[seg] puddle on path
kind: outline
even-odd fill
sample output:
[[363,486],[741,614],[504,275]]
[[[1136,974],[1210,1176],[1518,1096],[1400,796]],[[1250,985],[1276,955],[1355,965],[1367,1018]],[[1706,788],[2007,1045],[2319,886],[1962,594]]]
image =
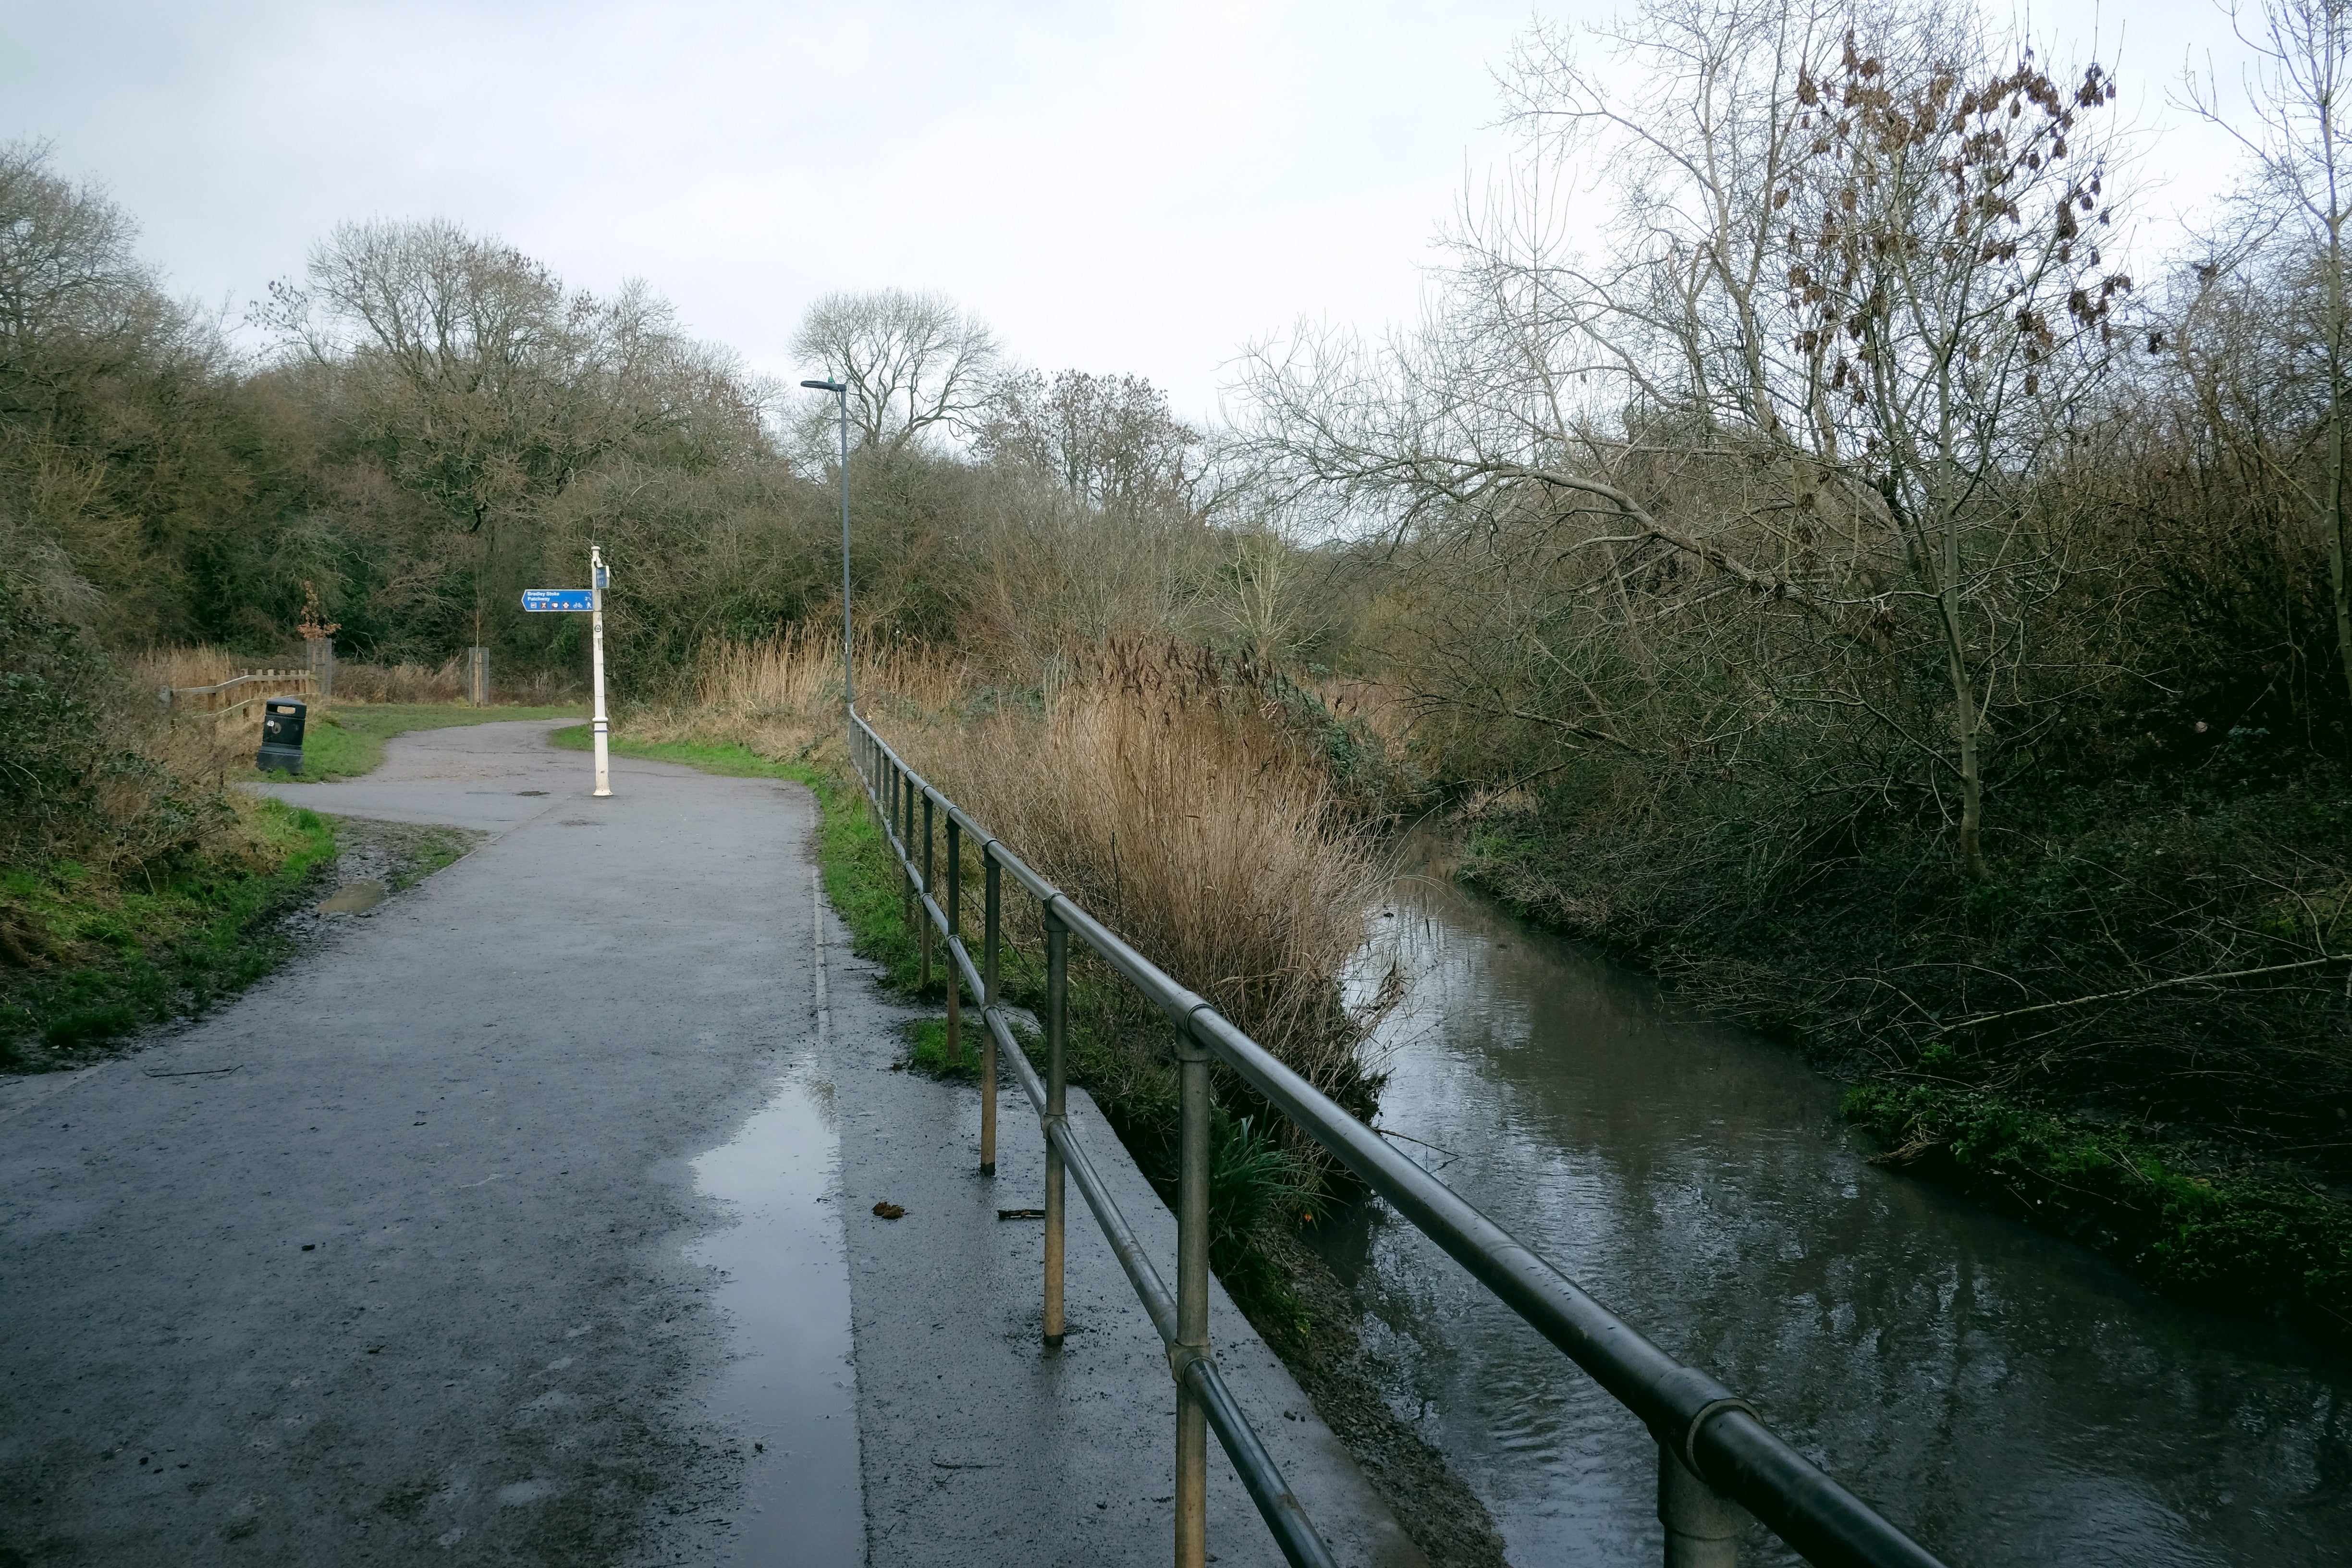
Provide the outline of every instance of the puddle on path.
[[838,1146],[830,1085],[796,1068],[778,1082],[768,1105],[750,1119],[736,1138],[695,1162],[698,1189],[736,1207],[738,1223],[694,1245],[688,1258],[725,1272],[717,1302],[735,1325],[736,1351],[711,1404],[715,1417],[740,1422],[748,1442],[765,1446],[746,1455],[745,1491],[723,1563],[853,1568],[864,1562],[865,1543],[846,1260],[838,1210]]
[[387,886],[383,881],[364,880],[344,885],[316,906],[317,912],[324,914],[345,913],[364,913],[381,904],[388,895]]

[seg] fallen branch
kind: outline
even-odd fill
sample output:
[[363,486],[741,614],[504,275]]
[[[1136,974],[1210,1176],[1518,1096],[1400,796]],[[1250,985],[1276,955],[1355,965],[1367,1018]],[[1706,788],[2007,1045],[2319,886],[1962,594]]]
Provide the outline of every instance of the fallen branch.
[[2160,990],[2193,984],[2204,984],[2310,969],[2352,959],[2352,952],[2293,963],[2242,970],[2177,977],[2136,987],[1978,1016],[1938,1026],[1935,1034],[1943,1035],[2016,1017],[2111,1001],[2128,1000]]

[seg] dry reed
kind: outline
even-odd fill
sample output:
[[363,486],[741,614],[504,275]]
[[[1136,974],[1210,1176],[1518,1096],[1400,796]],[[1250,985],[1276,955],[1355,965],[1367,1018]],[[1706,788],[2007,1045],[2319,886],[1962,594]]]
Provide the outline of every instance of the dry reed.
[[[700,661],[697,689],[699,704],[707,710],[730,716],[787,715],[830,721],[838,714],[842,698],[838,626],[817,622],[791,623],[775,637],[752,641],[720,640],[707,648]],[[927,714],[951,710],[965,689],[971,673],[967,664],[913,642],[871,642],[858,649],[857,684],[869,707],[908,709]]]
[[[188,689],[215,685],[257,668],[280,668],[248,659],[210,645],[158,647],[129,658],[129,669],[138,684],[145,689]],[[283,668],[293,668],[296,661],[289,661]]]
[[1214,706],[1140,700],[1131,692],[1066,686],[1042,722],[1000,717],[979,729],[964,763],[945,766],[971,811],[1087,908],[1328,1092],[1345,1095],[1355,1074],[1357,1035],[1338,1007],[1334,980],[1363,938],[1363,910],[1378,884],[1370,849],[1338,816],[1324,779],[1253,715]]
[[[839,626],[803,622],[788,624],[773,637],[752,640],[717,639],[702,650],[691,703],[634,710],[626,719],[629,733],[655,742],[732,742],[777,760],[841,760],[842,697]],[[972,673],[964,662],[914,642],[877,641],[858,648],[856,680],[861,710],[870,717],[881,711],[913,724],[950,722]]]
[[[339,703],[376,704],[437,704],[462,701],[467,694],[467,674],[462,658],[454,658],[436,668],[411,661],[387,666],[339,661],[333,674],[333,700]],[[494,666],[494,693],[498,683]]]
[[1381,879],[1381,862],[1370,835],[1336,803],[1321,763],[1286,730],[1271,682],[1251,668],[1225,666],[1200,652],[1125,644],[1072,660],[1040,710],[999,710],[968,727],[887,725],[893,743],[1025,860],[1330,1096],[1369,1110],[1370,1088],[1359,1050],[1364,1030],[1342,1008],[1336,979],[1365,939],[1365,911]]

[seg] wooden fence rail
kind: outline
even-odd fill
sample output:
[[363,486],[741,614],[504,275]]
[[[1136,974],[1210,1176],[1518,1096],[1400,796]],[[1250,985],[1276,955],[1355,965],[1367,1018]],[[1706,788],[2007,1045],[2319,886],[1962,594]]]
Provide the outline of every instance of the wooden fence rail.
[[311,695],[316,688],[312,672],[306,669],[250,671],[213,686],[163,689],[160,696],[173,721],[184,717],[216,719],[271,697]]

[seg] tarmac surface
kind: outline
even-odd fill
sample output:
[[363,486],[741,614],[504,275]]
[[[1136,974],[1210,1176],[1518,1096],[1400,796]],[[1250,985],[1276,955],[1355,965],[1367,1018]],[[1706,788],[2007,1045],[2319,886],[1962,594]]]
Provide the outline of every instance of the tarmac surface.
[[[976,1092],[892,1070],[910,1014],[878,994],[814,891],[814,800],[800,787],[615,758],[613,799],[589,798],[586,757],[545,747],[546,721],[445,729],[400,738],[368,779],[272,791],[333,815],[473,827],[492,836],[464,859],[336,929],[301,959],[209,1018],[83,1072],[0,1081],[0,1568],[24,1563],[1093,1563],[1167,1560],[1174,1397],[1159,1342],[1081,1203],[1071,1201],[1068,1339],[1057,1352],[1038,1344],[1040,1228],[994,1213],[1042,1202],[1034,1117],[1008,1087],[994,1181],[978,1176]],[[1421,1561],[1283,1370],[1219,1293],[1212,1330],[1230,1382],[1343,1562],[1412,1568]],[[1129,1217],[1172,1278],[1173,1223],[1081,1093],[1072,1113]],[[1211,1548],[1225,1564],[1278,1561],[1213,1442]]]

